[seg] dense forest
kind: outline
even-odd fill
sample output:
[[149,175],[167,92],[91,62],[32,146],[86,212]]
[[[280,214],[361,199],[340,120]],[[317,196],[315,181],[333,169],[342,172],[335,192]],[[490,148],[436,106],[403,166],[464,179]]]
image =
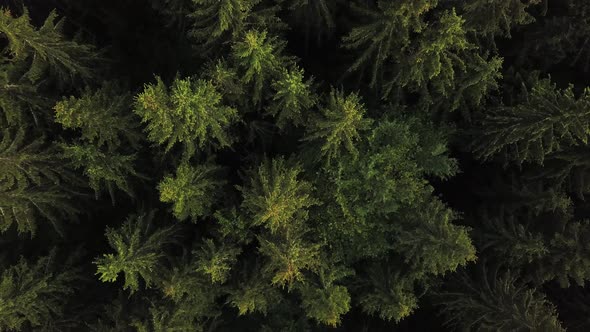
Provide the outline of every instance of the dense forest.
[[584,286],[590,278],[590,167],[590,0],[5,0],[0,5],[0,331],[567,331],[590,331],[590,292]]

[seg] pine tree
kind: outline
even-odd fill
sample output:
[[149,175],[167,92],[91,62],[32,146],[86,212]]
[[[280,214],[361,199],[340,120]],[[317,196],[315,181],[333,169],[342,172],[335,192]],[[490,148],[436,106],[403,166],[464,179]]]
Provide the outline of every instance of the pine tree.
[[190,16],[193,20],[194,24],[189,32],[190,36],[202,42],[206,45],[216,42],[225,34],[234,37],[243,31],[247,23],[247,17],[251,14],[252,8],[261,0],[223,0],[219,1],[211,0],[192,0],[195,7],[194,11]]
[[304,74],[303,70],[296,67],[291,70],[284,69],[280,79],[271,83],[275,93],[272,99],[273,103],[269,109],[269,113],[276,118],[276,123],[279,128],[284,128],[288,122],[292,121],[294,125],[300,125],[304,123],[305,115],[301,113],[306,111],[315,105],[316,99],[311,90],[311,86],[313,82],[311,78],[304,82]]
[[294,220],[303,220],[307,218],[306,208],[318,203],[311,195],[312,185],[306,181],[298,179],[302,169],[298,166],[290,167],[282,157],[271,161],[266,159],[255,171],[251,171],[249,182],[244,186],[238,187],[243,196],[242,208],[250,213],[254,225],[262,225],[274,233],[283,228],[289,227],[289,223]]
[[[260,313],[265,315],[277,306],[281,302],[282,297],[278,290],[270,285],[267,281],[252,273],[246,273],[236,286],[229,290],[228,303],[233,307],[237,309],[240,316],[252,313]],[[255,273],[259,271],[254,271]]]
[[411,275],[405,275],[398,271],[393,271],[388,262],[381,262],[382,266],[374,265],[369,268],[368,276],[362,279],[360,283],[362,291],[359,295],[358,301],[363,311],[371,315],[378,315],[381,319],[390,321],[393,320],[397,322],[411,314],[418,306],[418,299],[414,293],[414,280]]
[[28,120],[37,125],[47,118],[44,109],[50,103],[47,97],[40,92],[40,83],[31,81],[26,75],[28,68],[23,61],[15,62],[0,57],[0,123],[3,127],[7,126],[16,127],[28,125]]
[[[430,192],[430,188],[423,176],[430,174],[443,178],[453,175],[456,171],[456,162],[446,155],[446,147],[436,140],[421,142],[421,137],[417,134],[432,127],[428,124],[423,124],[417,117],[406,120],[382,121],[370,134],[367,142],[363,147],[363,153],[357,158],[342,158],[334,169],[330,170],[335,186],[334,191],[335,197],[345,216],[358,222],[362,221],[376,213],[382,216],[397,212],[401,207],[419,203],[424,194]],[[439,138],[445,137],[440,134]]]
[[400,254],[404,260],[412,269],[417,278],[431,274],[443,275],[449,272],[453,272],[458,268],[476,260],[476,252],[468,233],[469,229],[452,223],[457,218],[456,214],[437,199],[433,199],[411,209],[413,210],[402,214],[405,218],[400,221],[401,228],[392,246],[393,250]]
[[212,283],[225,283],[228,279],[232,266],[236,263],[241,250],[234,246],[223,243],[218,245],[211,239],[206,239],[199,250],[195,251],[195,253],[197,264],[197,272],[199,272],[210,277]]
[[287,59],[281,55],[285,43],[273,36],[268,37],[268,31],[249,30],[238,40],[232,45],[232,55],[236,64],[243,71],[242,79],[245,84],[249,84],[253,83],[253,90],[252,101],[256,104],[260,102],[264,85],[272,78],[278,76],[280,68],[286,65]]
[[288,228],[282,231],[282,234],[261,236],[258,239],[260,243],[259,250],[261,254],[268,257],[268,261],[264,267],[264,271],[270,275],[272,284],[285,288],[291,289],[295,283],[301,283],[305,281],[304,272],[316,269],[320,264],[320,245],[312,242],[306,239],[308,236],[306,231],[300,223],[293,221]]
[[136,147],[140,140],[139,123],[129,111],[131,104],[131,98],[128,93],[118,94],[117,87],[114,83],[106,82],[96,91],[86,87],[80,96],[65,98],[54,106],[56,122],[60,124],[67,129],[81,130],[81,138],[85,141],[94,144],[98,147],[106,146],[111,149],[127,144]]
[[364,50],[351,67],[350,70],[356,70],[366,63],[372,63],[371,80],[372,85],[377,84],[379,73],[391,58],[396,56],[395,52],[407,48],[411,42],[410,37],[411,33],[418,33],[424,30],[427,26],[423,16],[438,4],[437,0],[404,1],[392,2],[379,0],[374,8],[354,5],[354,9],[365,18],[366,24],[352,29],[344,39],[344,46],[349,49],[364,48]]
[[56,251],[52,250],[48,256],[42,257],[33,263],[27,261],[22,256],[14,266],[2,266],[0,277],[0,329],[10,331],[18,331],[38,328],[49,321],[55,320],[66,313],[64,309],[68,298],[74,291],[79,278],[77,269],[67,265],[60,267],[62,271],[56,270],[61,264],[57,263]]
[[312,141],[316,140],[321,142],[321,155],[326,157],[329,163],[333,159],[338,159],[343,151],[357,157],[358,152],[355,146],[356,141],[359,141],[361,132],[370,128],[372,120],[365,117],[366,110],[358,95],[354,93],[345,96],[343,91],[333,89],[330,94],[328,101],[328,105],[322,111],[322,117],[311,122],[309,128],[309,132],[305,140]]
[[589,249],[587,245],[588,238],[590,237],[590,220],[568,222],[561,231],[556,233],[548,245],[548,252],[540,267],[542,279],[546,280],[557,279],[561,286],[565,287],[569,286],[571,280],[575,281],[578,285],[584,285],[585,281],[590,279],[590,261],[587,253]]
[[163,250],[166,245],[173,243],[177,240],[175,228],[170,226],[165,228],[153,229],[154,211],[145,214],[129,216],[122,226],[117,229],[107,227],[106,236],[110,246],[115,250],[115,254],[105,254],[94,261],[98,268],[96,273],[102,282],[113,282],[117,280],[119,273],[123,272],[125,278],[124,289],[128,289],[133,293],[139,290],[140,277],[144,280],[146,287],[152,286],[160,277],[159,272],[164,254]]
[[202,148],[208,145],[223,147],[230,146],[233,140],[227,131],[230,125],[237,120],[237,110],[221,104],[221,94],[210,81],[187,79],[175,79],[169,90],[160,78],[156,77],[156,84],[149,84],[145,86],[144,91],[136,97],[134,112],[142,118],[142,122],[147,124],[148,139],[153,142],[164,146],[167,152],[177,143],[183,143],[191,156],[197,147]]
[[25,9],[23,15],[16,17],[7,9],[2,8],[0,15],[0,32],[8,41],[8,51],[15,61],[28,59],[31,63],[28,75],[33,81],[40,77],[47,67],[62,81],[79,77],[86,79],[91,77],[92,71],[88,64],[95,58],[94,52],[91,46],[66,40],[62,32],[64,21],[60,20],[56,21],[58,15],[52,11],[39,29],[30,24],[29,12]]
[[180,220],[184,220],[190,217],[194,221],[199,218],[210,214],[215,200],[219,195],[221,187],[225,183],[218,176],[221,168],[211,163],[201,164],[194,166],[185,161],[178,168],[174,177],[168,175],[162,180],[158,186],[161,202],[173,203],[173,212],[175,217]]
[[493,219],[485,218],[480,248],[481,251],[491,250],[494,251],[494,256],[501,257],[504,263],[514,266],[521,266],[538,260],[546,256],[549,251],[545,242],[541,234],[535,232],[518,221],[512,216],[505,218],[501,216]]
[[542,164],[547,156],[553,153],[562,151],[572,146],[585,145],[588,140],[588,122],[586,110],[590,101],[590,90],[586,89],[577,99],[571,86],[564,90],[557,89],[555,84],[549,79],[539,79],[533,86],[530,92],[525,90],[522,97],[522,102],[514,106],[500,107],[483,119],[473,150],[478,157],[484,160],[501,153],[505,161],[520,164],[524,162],[530,162]]
[[328,266],[328,268],[320,267],[317,276],[317,282],[303,284],[299,287],[302,300],[302,304],[307,316],[316,320],[320,323],[334,327],[340,325],[342,316],[350,310],[351,306],[351,297],[346,287],[336,283],[343,279],[352,275],[352,271],[340,266]]
[[547,300],[543,294],[519,282],[515,276],[508,271],[499,275],[497,270],[492,271],[489,276],[484,268],[482,277],[475,280],[468,277],[464,274],[458,276],[452,288],[441,293],[439,299],[450,324],[461,329],[531,331],[565,331],[558,319],[553,305]]
[[116,152],[104,152],[95,145],[81,143],[72,145],[62,144],[60,145],[63,150],[63,154],[64,158],[71,161],[71,164],[74,169],[84,168],[84,175],[88,176],[90,188],[94,190],[97,198],[104,188],[109,194],[113,203],[115,202],[115,187],[133,197],[134,195],[129,179],[131,177],[138,177],[139,175],[134,168],[135,155],[123,155]]
[[477,1],[466,2],[462,7],[462,16],[466,18],[466,28],[476,34],[485,38],[493,38],[498,36],[511,38],[511,30],[519,26],[533,23],[535,19],[528,10],[541,2],[541,0],[504,0],[492,2],[485,0],[475,0]]
[[[19,233],[29,232],[34,236],[39,219],[46,219],[53,224],[57,231],[61,231],[60,223],[65,219],[73,217],[77,212],[71,200],[74,195],[72,191],[67,189],[67,185],[75,184],[78,180],[63,167],[63,161],[56,157],[55,150],[44,142],[43,137],[31,140],[26,139],[26,133],[23,129],[16,132],[5,130],[0,141],[0,191],[0,230],[4,232],[15,222]],[[62,180],[70,183],[62,184]]]

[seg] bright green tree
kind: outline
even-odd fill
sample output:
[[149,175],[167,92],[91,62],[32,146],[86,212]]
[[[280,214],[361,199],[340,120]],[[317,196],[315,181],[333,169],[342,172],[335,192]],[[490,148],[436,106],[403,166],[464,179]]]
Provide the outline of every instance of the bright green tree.
[[297,166],[291,168],[283,158],[279,158],[271,160],[266,160],[255,170],[250,172],[250,178],[247,184],[238,188],[242,193],[244,199],[241,207],[251,215],[254,225],[263,225],[272,232],[276,232],[283,228],[288,227],[291,220],[302,220],[307,218],[307,208],[318,203],[311,195],[312,187],[310,183],[299,178],[303,170]]
[[303,70],[296,67],[291,70],[284,69],[280,79],[273,82],[272,86],[275,91],[273,98],[272,96],[273,103],[268,112],[275,117],[277,126],[284,128],[289,121],[296,125],[302,125],[306,117],[303,113],[315,105],[316,99],[311,90],[312,84],[312,79],[305,80]]
[[154,217],[154,211],[147,214],[135,215],[130,215],[120,228],[116,229],[107,227],[106,236],[110,246],[114,249],[115,253],[105,254],[94,261],[98,268],[96,273],[102,282],[113,282],[117,280],[120,273],[124,273],[125,281],[123,288],[128,289],[133,293],[140,289],[140,276],[144,281],[147,288],[159,280],[162,260],[165,255],[163,250],[166,245],[173,243],[177,240],[176,229],[172,226],[154,229],[153,221]]
[[361,132],[370,128],[372,120],[366,117],[366,109],[359,96],[354,93],[347,95],[342,91],[333,89],[330,94],[327,106],[322,109],[322,117],[311,120],[308,129],[309,133],[304,139],[310,141],[318,141],[321,145],[321,155],[326,157],[328,161],[339,158],[342,152],[346,152],[354,156],[359,154],[354,144],[361,139]]
[[281,53],[285,45],[281,40],[274,36],[268,36],[268,31],[249,30],[238,40],[232,45],[232,55],[236,63],[243,73],[242,78],[243,82],[247,84],[253,84],[253,92],[252,99],[255,104],[261,101],[263,88],[268,81],[280,73],[280,68],[286,65],[286,59]]
[[193,166],[184,161],[178,168],[174,177],[168,175],[162,180],[158,186],[160,201],[173,204],[173,212],[175,217],[180,220],[184,220],[190,217],[194,222],[198,218],[210,214],[212,207],[215,202],[215,198],[219,195],[221,187],[225,182],[218,177],[221,168],[210,163]]
[[167,88],[163,81],[158,76],[155,84],[148,84],[144,87],[144,91],[136,97],[134,112],[140,116],[143,123],[147,124],[146,128],[149,140],[160,145],[164,145],[167,152],[177,143],[183,143],[190,154],[194,153],[195,149],[210,146],[226,147],[231,145],[233,139],[228,132],[230,125],[237,121],[237,110],[231,107],[222,104],[222,95],[215,87],[211,81],[199,80],[188,78],[174,80],[170,88]]

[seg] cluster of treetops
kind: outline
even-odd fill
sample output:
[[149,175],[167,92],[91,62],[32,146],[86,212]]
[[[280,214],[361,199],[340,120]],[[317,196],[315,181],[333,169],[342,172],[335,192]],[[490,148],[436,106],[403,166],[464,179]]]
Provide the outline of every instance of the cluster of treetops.
[[590,90],[587,86],[590,67],[590,0],[141,0],[9,0],[0,9],[0,327],[2,331],[430,331],[588,331],[590,327],[590,292],[583,287],[590,278],[590,208],[585,199],[590,192]]

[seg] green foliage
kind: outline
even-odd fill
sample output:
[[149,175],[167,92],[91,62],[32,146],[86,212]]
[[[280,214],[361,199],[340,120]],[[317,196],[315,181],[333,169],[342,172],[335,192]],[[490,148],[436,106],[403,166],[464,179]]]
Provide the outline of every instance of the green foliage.
[[115,250],[115,254],[105,254],[94,262],[97,266],[97,274],[102,282],[113,282],[117,280],[119,273],[123,272],[125,279],[124,289],[129,289],[132,293],[139,290],[139,277],[143,279],[147,287],[151,286],[159,277],[159,272],[161,261],[164,257],[163,249],[168,244],[176,242],[175,227],[169,227],[157,229],[153,229],[154,212],[140,215],[130,215],[119,229],[107,228],[106,235],[109,245]]
[[330,266],[330,270],[321,268],[318,274],[319,283],[315,284],[302,284],[301,289],[302,305],[308,317],[315,319],[320,323],[335,327],[341,323],[341,316],[347,313],[350,309],[351,297],[346,287],[334,283],[340,279],[352,275],[351,271],[340,267],[334,267]]
[[174,177],[168,175],[162,180],[158,186],[161,202],[173,203],[173,212],[175,217],[180,220],[184,220],[190,217],[194,221],[199,218],[210,214],[212,207],[224,181],[218,179],[217,172],[218,174],[221,168],[210,163],[193,166],[184,161],[178,168]]
[[0,276],[0,328],[7,331],[11,330],[18,331],[33,328],[38,328],[47,321],[54,320],[64,314],[65,305],[67,300],[67,296],[72,294],[74,290],[74,285],[79,279],[78,270],[67,265],[62,271],[56,271],[55,266],[60,265],[56,261],[56,251],[52,250],[48,256],[42,257],[32,264],[21,257],[17,264],[10,266],[3,266]]
[[498,276],[498,270],[488,276],[485,270],[482,277],[476,281],[463,274],[458,276],[453,288],[440,294],[443,312],[447,315],[449,323],[460,329],[530,331],[565,331],[558,320],[554,306],[547,300],[543,294],[520,283],[514,275],[508,272]]
[[305,282],[304,271],[316,269],[320,264],[320,245],[312,243],[306,239],[306,233],[299,224],[294,222],[284,232],[284,234],[272,236],[263,236],[259,237],[260,246],[259,249],[260,253],[268,257],[268,261],[264,268],[266,272],[270,274],[272,279],[272,284],[291,289],[295,282]]
[[143,123],[147,123],[148,140],[161,145],[166,145],[167,152],[177,143],[184,143],[190,154],[198,147],[202,148],[208,145],[223,147],[231,146],[232,138],[227,132],[229,126],[237,120],[237,110],[221,103],[221,94],[210,81],[187,79],[175,79],[169,90],[158,76],[156,84],[148,84],[144,87],[144,91],[136,97],[134,112],[140,116]]
[[356,159],[342,158],[334,175],[336,199],[346,216],[355,220],[362,220],[375,213],[382,215],[396,212],[403,206],[409,206],[420,201],[424,194],[430,191],[424,175],[434,175],[444,179],[456,173],[457,166],[455,161],[446,155],[446,147],[439,138],[445,137],[443,132],[435,134],[428,139],[424,139],[417,134],[427,128],[432,128],[430,124],[423,124],[417,117],[406,120],[382,121],[369,135],[367,145],[363,147],[363,153]]
[[73,217],[77,212],[71,200],[74,195],[62,184],[62,180],[69,180],[70,184],[75,183],[75,180],[63,166],[63,161],[57,158],[55,151],[40,138],[28,141],[25,130],[14,132],[5,130],[0,141],[0,200],[0,230],[5,233],[15,222],[19,233],[29,232],[34,236],[40,219],[45,219],[53,224],[56,230],[60,231],[60,222],[64,219]]
[[62,33],[63,25],[63,19],[56,22],[57,14],[52,11],[39,29],[30,24],[30,18],[27,10],[19,17],[14,17],[10,10],[2,8],[0,15],[0,33],[8,42],[8,50],[14,61],[27,60],[32,63],[27,75],[34,81],[39,79],[47,67],[62,80],[71,79],[78,76],[86,79],[91,76],[92,71],[88,64],[89,60],[94,59],[93,48],[88,45],[81,44],[67,40]]
[[135,155],[122,155],[115,152],[114,153],[104,152],[95,145],[82,143],[82,144],[67,145],[63,144],[61,146],[64,158],[70,160],[74,169],[84,168],[84,174],[88,177],[90,187],[95,191],[97,198],[102,189],[106,189],[114,203],[114,197],[115,187],[133,197],[134,194],[128,179],[133,176],[139,176],[134,167]]
[[371,315],[377,315],[382,319],[390,321],[393,320],[397,322],[411,314],[418,306],[418,300],[414,293],[414,281],[411,277],[402,275],[401,273],[392,271],[391,268],[387,262],[381,262],[384,266],[372,266],[369,271],[369,276],[363,280],[363,291],[359,296],[358,300],[363,311]]
[[149,319],[145,319],[144,321],[136,321],[132,324],[137,332],[173,332],[192,331],[199,332],[204,330],[202,326],[195,321],[195,317],[191,313],[192,311],[190,307],[191,303],[183,303],[174,305],[170,309],[170,305],[154,306],[150,308],[149,312],[150,314]]
[[267,31],[249,30],[237,41],[232,45],[232,55],[237,65],[243,72],[242,81],[247,84],[253,83],[253,92],[252,99],[254,103],[260,102],[264,85],[272,78],[278,75],[280,67],[285,65],[286,59],[280,54],[284,47],[284,43],[274,36],[268,37]]
[[548,253],[548,249],[541,235],[532,231],[512,218],[496,218],[498,219],[485,220],[486,231],[483,235],[481,249],[485,250],[489,249],[495,251],[498,257],[502,257],[507,263],[515,265],[526,263],[530,263],[543,257]]
[[273,104],[269,110],[270,114],[276,118],[276,125],[283,129],[290,120],[296,125],[300,125],[304,123],[304,116],[302,113],[314,106],[316,102],[316,98],[311,91],[312,79],[304,80],[304,73],[302,69],[295,68],[291,70],[284,70],[279,80],[273,82],[272,86],[275,91],[273,98]]
[[588,140],[588,111],[590,100],[590,90],[586,89],[577,99],[571,86],[564,90],[558,90],[549,78],[536,81],[530,92],[525,90],[522,97],[522,102],[513,106],[501,107],[495,110],[483,119],[473,150],[478,157],[485,160],[501,153],[505,161],[520,164],[524,162],[533,162],[542,164],[547,156],[572,146],[585,145]]
[[424,274],[444,274],[448,272],[453,272],[460,266],[464,266],[468,263],[476,260],[476,252],[468,233],[468,229],[451,223],[456,217],[455,213],[438,200],[434,199],[404,215],[408,218],[402,221],[402,227],[396,240],[393,244],[393,249],[404,257],[405,262],[412,267],[418,277]]
[[415,33],[421,33],[427,26],[423,16],[438,4],[438,0],[429,0],[411,1],[407,0],[394,2],[378,0],[375,8],[355,6],[357,12],[366,18],[366,24],[353,28],[344,39],[344,46],[350,49],[363,48],[364,50],[351,67],[350,70],[356,70],[366,63],[372,63],[371,83],[376,85],[378,75],[389,59],[396,56],[396,52],[406,48],[411,44],[410,34]]
[[15,127],[22,126],[31,121],[37,124],[45,118],[43,110],[47,103],[47,98],[40,93],[40,88],[39,83],[31,82],[25,75],[26,67],[24,63],[19,62],[17,63],[4,63],[0,64],[0,124]]
[[306,181],[297,179],[303,170],[298,166],[290,167],[283,158],[266,160],[255,170],[250,172],[250,179],[246,186],[238,187],[244,197],[242,208],[250,213],[254,225],[263,225],[274,233],[289,226],[292,221],[303,220],[307,218],[307,208],[318,203],[311,197],[312,185]]
[[207,239],[198,251],[195,253],[197,257],[197,271],[209,276],[212,283],[223,283],[228,279],[230,271],[237,260],[237,256],[241,253],[240,249],[232,246],[223,244],[217,246],[212,239]]
[[72,96],[59,102],[54,106],[56,122],[60,124],[65,128],[79,130],[83,140],[94,143],[98,148],[104,145],[112,149],[118,147],[124,143],[136,146],[141,138],[140,133],[136,130],[139,126],[130,112],[131,99],[128,94],[118,94],[116,86],[111,83],[106,83],[101,87],[94,91],[87,87],[78,98]]
[[228,301],[232,307],[238,309],[239,315],[244,315],[257,312],[265,315],[275,306],[280,302],[281,298],[280,294],[276,289],[271,287],[266,281],[256,277],[249,276],[247,280],[242,280],[236,288],[229,291],[229,296]]
[[343,91],[333,89],[330,94],[327,107],[322,110],[322,117],[312,122],[309,128],[309,133],[305,140],[316,140],[321,142],[321,154],[327,158],[328,162],[339,157],[343,149],[344,150],[354,156],[359,155],[354,143],[361,139],[360,133],[370,127],[372,120],[365,117],[366,110],[358,95],[354,93],[345,96]]
[[477,0],[475,1],[465,2],[461,9],[465,12],[461,15],[467,18],[466,28],[472,31],[476,34],[488,38],[492,38],[496,36],[511,37],[511,30],[515,27],[528,24],[533,23],[536,19],[526,10],[542,2],[542,0],[504,0],[491,2],[486,0]]
[[195,21],[189,33],[190,36],[206,44],[210,44],[220,39],[224,34],[228,34],[233,37],[243,31],[246,24],[246,19],[251,13],[253,6],[257,4],[261,0],[223,0],[219,1],[213,0],[192,0],[196,10],[189,16]]
[[584,285],[585,281],[590,279],[590,261],[588,258],[588,240],[590,237],[590,221],[585,220],[577,222],[571,222],[566,225],[562,232],[556,233],[550,243],[547,258],[541,269],[544,277],[547,279],[557,279],[562,286],[566,287],[570,285],[570,280],[574,281],[579,285]]
[[[391,0],[152,0],[134,3],[59,1],[59,15],[70,18],[67,26],[46,3],[22,7],[21,0],[12,0],[0,10],[0,247],[4,248],[0,262],[0,330],[90,331],[276,331],[405,329],[436,330],[438,320],[423,320],[412,313],[439,303],[453,327],[462,330],[562,331],[583,328],[588,309],[584,286],[590,275],[589,231],[590,155],[586,112],[590,107],[584,74],[590,67],[590,6],[586,0],[473,0],[467,1]],[[76,264],[57,264],[66,257],[54,253],[34,264],[32,258],[59,242],[70,250],[82,244],[89,249]],[[104,47],[108,60],[97,64],[95,48],[77,41],[84,38]],[[156,224],[154,208],[163,208],[163,221],[191,220],[190,224]],[[80,211],[80,223],[61,229],[59,223]],[[109,191],[112,203],[120,190],[133,196],[113,204],[101,193]],[[114,222],[138,210],[152,212],[129,216],[124,223]],[[88,186],[97,196],[77,194]],[[50,231],[46,221],[54,224],[62,237]],[[20,236],[25,231],[36,235],[28,241]],[[457,271],[483,271],[483,277]],[[492,264],[499,268],[490,274],[484,268]],[[106,241],[95,237],[106,228]]]

